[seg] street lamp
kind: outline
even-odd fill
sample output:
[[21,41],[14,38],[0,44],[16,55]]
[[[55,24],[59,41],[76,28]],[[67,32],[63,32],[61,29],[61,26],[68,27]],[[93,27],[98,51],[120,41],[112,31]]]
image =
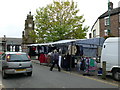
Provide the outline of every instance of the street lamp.
[[111,31],[110,26],[111,28],[110,16],[110,8],[111,10],[110,0],[108,0],[108,11],[109,19],[108,23],[109,21],[108,31],[108,35],[110,35]]

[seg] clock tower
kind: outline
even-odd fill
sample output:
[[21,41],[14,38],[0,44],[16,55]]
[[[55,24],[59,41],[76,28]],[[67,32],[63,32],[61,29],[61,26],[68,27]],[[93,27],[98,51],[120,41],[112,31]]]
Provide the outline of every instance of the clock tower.
[[34,27],[33,14],[32,16],[30,11],[28,15],[27,14],[27,19],[25,21],[25,26],[24,30],[22,34],[22,43],[25,44],[31,44],[36,42],[31,38],[33,37],[30,37],[30,32],[33,31],[34,31]]

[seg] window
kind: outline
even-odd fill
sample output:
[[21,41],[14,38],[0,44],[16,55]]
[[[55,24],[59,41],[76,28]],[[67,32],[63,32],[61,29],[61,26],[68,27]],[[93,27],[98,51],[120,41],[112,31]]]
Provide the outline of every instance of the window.
[[91,38],[91,33],[89,33],[89,38]]
[[97,29],[93,30],[93,37],[96,37],[96,30]]
[[105,22],[105,26],[109,25],[109,17],[106,17],[104,18]]
[[107,36],[108,36],[108,30],[104,30],[104,35]]

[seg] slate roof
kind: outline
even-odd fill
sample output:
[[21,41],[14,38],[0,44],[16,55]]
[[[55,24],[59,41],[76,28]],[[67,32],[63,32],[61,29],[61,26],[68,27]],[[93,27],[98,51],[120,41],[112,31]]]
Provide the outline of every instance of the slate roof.
[[[113,15],[119,14],[120,12],[120,7],[116,8],[115,8],[110,11],[110,15],[112,16]],[[109,14],[107,10],[106,12],[102,14],[99,18],[100,19],[108,16]]]
[[6,38],[7,42],[7,44],[12,44],[21,45],[22,43],[22,38]]
[[[22,43],[22,38],[10,38],[6,37],[6,40],[7,44],[21,45]],[[3,37],[0,37],[0,43],[2,43]]]

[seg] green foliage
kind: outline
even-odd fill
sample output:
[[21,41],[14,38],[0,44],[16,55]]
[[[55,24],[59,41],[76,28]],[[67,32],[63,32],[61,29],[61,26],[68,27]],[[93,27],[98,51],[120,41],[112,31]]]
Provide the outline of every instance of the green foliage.
[[67,0],[68,1],[53,1],[53,4],[50,4],[45,7],[39,8],[36,10],[35,23],[36,27],[35,31],[36,33],[32,36],[36,37],[37,42],[41,43],[46,42],[51,42],[59,40],[68,39],[80,39],[85,38],[86,34],[87,29],[88,31],[88,26],[83,27],[83,23],[85,22],[85,19],[83,19],[83,15],[80,16],[78,15],[79,9],[77,9],[77,3],[76,3],[72,1],[71,2]]

